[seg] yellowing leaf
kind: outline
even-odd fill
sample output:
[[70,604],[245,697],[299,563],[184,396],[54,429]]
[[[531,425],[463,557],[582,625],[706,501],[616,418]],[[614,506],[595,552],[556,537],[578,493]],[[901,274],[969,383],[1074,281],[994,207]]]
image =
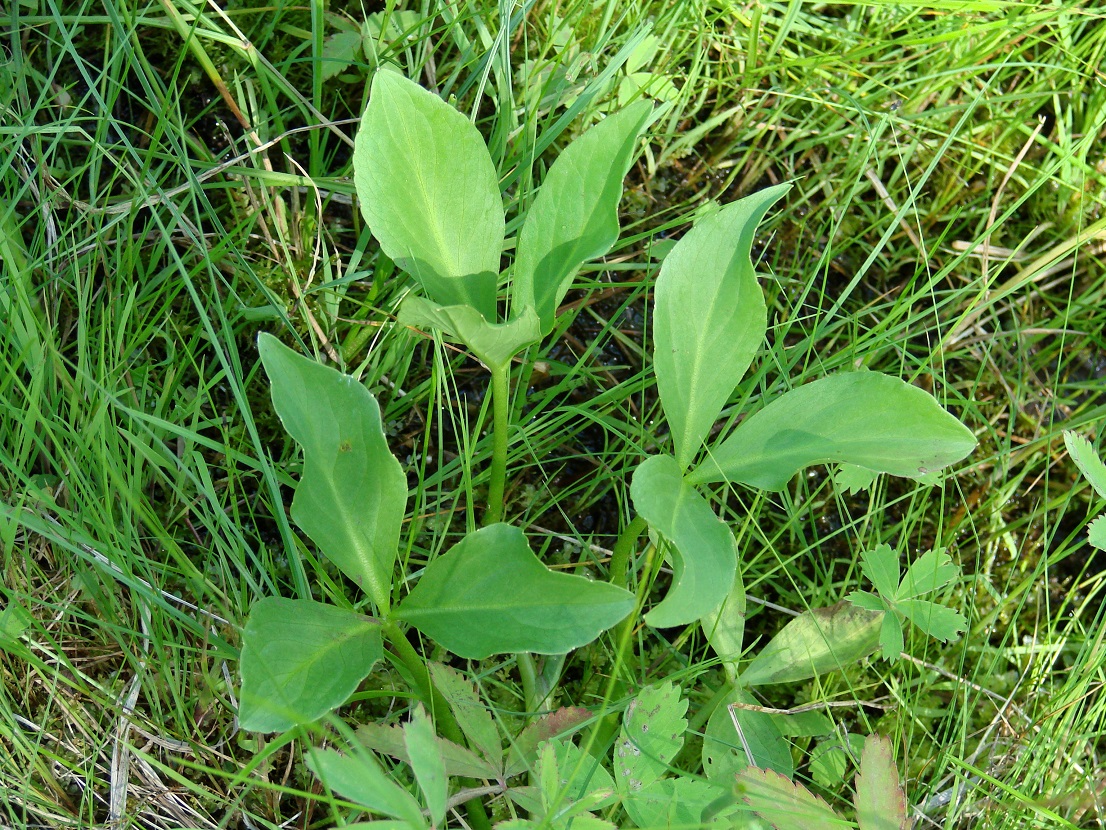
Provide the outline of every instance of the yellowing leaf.
[[873,735],[866,738],[861,758],[860,770],[856,778],[856,791],[854,799],[860,830],[903,830],[907,826],[905,794],[902,789],[892,753],[890,741],[885,737]]
[[738,793],[749,807],[779,830],[842,830],[850,826],[848,822],[838,817],[825,801],[809,792],[806,788],[773,771],[749,767],[737,774]]

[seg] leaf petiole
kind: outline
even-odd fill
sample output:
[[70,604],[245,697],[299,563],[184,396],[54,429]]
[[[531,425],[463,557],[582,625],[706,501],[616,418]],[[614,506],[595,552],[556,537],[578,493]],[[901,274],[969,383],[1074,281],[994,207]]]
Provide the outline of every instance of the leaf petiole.
[[492,376],[492,405],[493,409],[492,452],[487,507],[483,521],[484,527],[503,521],[505,486],[508,444],[509,414],[509,390],[510,360],[502,364],[488,367]]

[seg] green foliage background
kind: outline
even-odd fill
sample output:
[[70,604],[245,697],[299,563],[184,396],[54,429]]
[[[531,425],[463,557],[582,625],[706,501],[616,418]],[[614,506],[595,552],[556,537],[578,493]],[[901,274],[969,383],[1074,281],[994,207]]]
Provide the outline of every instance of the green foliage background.
[[[585,273],[514,397],[508,509],[546,564],[602,578],[629,495],[629,473],[664,440],[648,356],[649,300],[660,260],[699,209],[787,180],[796,183],[757,237],[770,338],[734,401],[733,413],[839,368],[864,364],[924,386],[974,431],[981,448],[938,487],[883,479],[860,493],[819,467],[772,496],[734,489],[716,503],[740,539],[750,601],[745,642],[766,641],[791,613],[834,604],[863,583],[859,553],[886,541],[913,558],[943,548],[967,576],[939,594],[970,621],[960,640],[944,645],[906,629],[906,661],[867,665],[766,691],[760,704],[789,708],[813,699],[852,704],[826,710],[844,730],[892,735],[910,802],[945,827],[1095,826],[1099,821],[1103,564],[1085,539],[1102,502],[1065,455],[1064,428],[1091,436],[1100,452],[1106,351],[1104,336],[1105,29],[1100,12],[1081,2],[806,3],[498,2],[196,6],[188,0],[127,4],[11,0],[0,7],[0,583],[0,808],[11,826],[82,827],[118,819],[139,826],[330,826],[348,811],[309,774],[300,736],[270,742],[235,727],[239,625],[262,596],[309,597],[349,607],[357,592],[289,526],[287,508],[303,462],[272,411],[255,344],[261,330],[360,377],[382,403],[382,419],[411,491],[398,566],[411,575],[461,537],[489,455],[484,375],[475,361],[393,321],[410,286],[378,252],[352,202],[351,142],[374,68],[389,61],[473,118],[504,177],[509,235],[558,148],[599,118],[643,93],[669,106],[627,182],[621,246]],[[634,669],[641,684],[678,682],[689,700],[690,740],[672,764],[698,770],[697,718],[725,672],[692,628],[635,633]],[[518,677],[509,658],[459,663],[507,734],[520,730]],[[406,713],[405,678],[384,661],[343,711],[352,722],[397,722]],[[598,705],[611,651],[602,641],[575,654],[553,705]],[[811,741],[791,736],[802,779]]]

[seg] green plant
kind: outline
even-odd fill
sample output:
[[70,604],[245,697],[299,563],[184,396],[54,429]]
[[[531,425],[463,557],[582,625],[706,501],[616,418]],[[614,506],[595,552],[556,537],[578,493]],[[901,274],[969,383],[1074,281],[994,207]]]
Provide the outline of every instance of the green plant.
[[[440,826],[447,804],[446,777],[467,776],[493,781],[481,792],[505,796],[531,818],[507,820],[499,828],[592,828],[677,826],[759,828],[755,814],[780,830],[803,827],[813,830],[841,826],[842,821],[826,803],[790,778],[793,774],[758,765],[748,745],[758,737],[737,719],[738,708],[730,707],[741,742],[734,748],[746,758],[742,767],[695,777],[672,766],[688,734],[687,707],[679,686],[669,682],[643,688],[627,705],[608,760],[572,739],[588,718],[584,710],[560,710],[528,726],[505,754],[491,716],[482,708],[472,688],[455,671],[434,662],[429,668],[445,690],[450,708],[475,751],[433,735],[424,710],[416,708],[412,720],[402,727],[371,724],[361,727],[343,755],[333,750],[313,753],[309,765],[341,795],[371,811],[404,821],[410,827]],[[854,805],[862,830],[899,830],[906,826],[906,804],[887,738],[851,736],[859,759]],[[424,814],[412,796],[387,777],[367,748],[391,757],[410,767],[428,806]],[[780,737],[775,751],[789,753],[788,744]],[[520,775],[531,772],[529,783],[516,783]],[[621,810],[630,824],[614,822]],[[460,790],[454,800],[472,795]]]
[[897,659],[904,646],[902,619],[906,618],[928,635],[945,642],[962,632],[966,626],[966,619],[956,611],[918,597],[933,592],[955,578],[959,571],[946,554],[930,550],[913,563],[900,581],[899,555],[888,545],[880,545],[876,549],[861,554],[862,568],[877,590],[878,596],[864,591],[853,592],[848,598],[854,605],[873,611],[884,612],[880,635],[883,656],[891,661]]
[[[504,209],[494,165],[472,123],[439,99],[391,70],[380,70],[357,139],[355,177],[362,210],[385,255],[414,277],[428,297],[411,294],[403,302],[399,322],[434,329],[468,347],[492,373],[493,448],[484,525],[428,564],[406,596],[394,572],[407,493],[402,467],[388,450],[376,401],[360,382],[297,354],[266,334],[258,342],[280,420],[304,450],[304,472],[291,509],[292,518],[339,569],[365,592],[374,616],[305,599],[265,598],[255,605],[243,635],[241,725],[270,732],[312,721],[344,702],[390,644],[445,739],[459,746],[473,737],[442,699],[442,683],[408,641],[403,627],[410,624],[456,655],[477,659],[500,653],[517,653],[530,708],[539,705],[549,690],[537,688],[529,652],[560,656],[592,640],[644,604],[664,558],[673,565],[672,588],[643,618],[657,629],[700,622],[734,686],[719,691],[719,700],[758,683],[807,678],[870,653],[876,642],[869,636],[889,613],[843,606],[809,612],[788,626],[744,672],[737,671],[745,609],[737,542],[700,488],[721,482],[779,491],[799,469],[826,462],[921,479],[964,457],[976,444],[971,434],[926,392],[896,378],[869,371],[842,372],[782,393],[719,440],[710,436],[766,334],[766,308],[749,254],[758,222],[790,186],[781,184],[704,214],[668,253],[657,281],[654,314],[654,372],[674,451],[649,457],[634,471],[630,492],[638,517],[627,525],[612,558],[610,585],[548,570],[533,554],[522,530],[502,522],[509,428],[508,398],[511,361],[553,329],[559,305],[583,262],[607,252],[618,238],[617,207],[627,169],[652,108],[641,102],[608,117],[570,144],[551,166],[524,218],[508,277],[499,273],[504,241]],[[653,538],[638,569],[631,568],[637,539],[647,527]],[[414,769],[435,817],[441,794]],[[509,314],[499,317],[500,287],[509,282]],[[393,817],[413,816],[410,803],[389,802]],[[630,643],[628,626],[616,637],[619,661]],[[797,634],[801,649],[776,643]],[[636,599],[628,590],[632,569],[637,571]],[[617,661],[610,692],[619,688]]]
[[[415,587],[398,603],[393,603],[395,563],[406,502],[406,481],[399,463],[388,450],[376,401],[363,384],[302,356],[264,334],[259,339],[260,356],[272,383],[274,406],[287,430],[304,447],[304,472],[290,511],[294,520],[345,575],[364,590],[375,609],[376,617],[306,599],[266,598],[255,604],[243,635],[241,723],[247,730],[276,731],[314,720],[345,701],[382,655],[381,637],[390,642],[415,678],[426,674],[399,624],[408,622],[460,656],[478,659],[497,653],[524,651],[558,655],[584,644],[628,615],[635,597],[622,588],[548,570],[535,558],[521,530],[498,522],[475,531],[426,568]],[[434,699],[424,687],[424,701],[431,707]]]
[[496,523],[502,516],[508,445],[509,371],[511,358],[552,330],[556,311],[582,263],[606,253],[619,237],[617,207],[638,138],[651,113],[650,104],[641,101],[604,120],[573,142],[551,166],[517,236],[511,279],[510,314],[500,322],[498,294],[505,222],[497,172],[480,135],[470,121],[436,96],[390,70],[374,75],[371,98],[356,139],[355,178],[362,211],[384,254],[417,280],[427,296],[409,295],[401,308],[399,323],[433,329],[469,348],[491,372],[494,438],[485,523]]
[[[1106,499],[1106,465],[1095,451],[1092,444],[1084,437],[1072,431],[1064,431],[1065,444],[1072,459],[1100,498]],[[1088,528],[1088,541],[1096,548],[1106,550],[1106,514],[1102,514],[1092,521]]]

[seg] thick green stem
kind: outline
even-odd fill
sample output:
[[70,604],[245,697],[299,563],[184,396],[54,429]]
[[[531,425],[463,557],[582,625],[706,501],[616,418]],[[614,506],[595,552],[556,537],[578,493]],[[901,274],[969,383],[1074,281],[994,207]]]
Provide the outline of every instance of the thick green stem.
[[521,652],[515,655],[523,686],[525,713],[532,714],[539,713],[559,681],[566,654],[545,656],[541,671],[537,670],[534,657],[531,653]]
[[483,522],[485,526],[499,522],[503,519],[508,442],[509,408],[509,385],[510,365],[509,361],[500,366],[490,367],[492,376],[493,439],[487,507]]
[[[425,661],[411,645],[402,629],[393,620],[383,624],[383,634],[399,659],[407,669],[417,687],[415,691],[430,712],[438,730],[444,738],[462,746],[466,745],[465,737],[443,696],[433,685]],[[491,823],[481,800],[471,800],[466,803],[466,813],[470,825],[477,830],[491,830]],[[479,782],[463,778],[462,786],[476,786]]]
[[[617,697],[621,697],[625,690],[625,684],[620,677],[629,652],[636,621],[645,605],[649,585],[647,580],[641,580],[638,587],[638,594],[634,612],[614,630],[616,645],[616,651],[603,699],[607,705]],[[612,712],[599,720],[594,724],[583,744],[585,752],[591,753],[604,750],[613,739],[619,728],[619,718],[617,713]],[[645,571],[650,568],[656,550],[650,545],[646,550]],[[619,540],[620,544],[628,535],[630,526]],[[627,546],[632,547],[633,541],[628,541]]]
[[[610,567],[610,582],[617,587],[627,588],[629,584],[629,566],[631,557],[640,536],[648,526],[646,520],[637,515],[626,527],[617,540],[612,551]],[[615,642],[628,642],[628,632],[632,631],[636,621],[636,615],[631,615],[621,622],[615,630]]]
[[391,621],[384,623],[383,634],[396,655],[407,669],[416,685],[416,691],[420,699],[430,712],[442,736],[456,743],[465,745],[465,738],[447,703],[432,683],[425,661],[408,641],[406,634],[396,622]]
[[638,539],[647,526],[646,520],[637,515],[626,527],[615,543],[612,553],[610,565],[610,581],[613,585],[624,588],[628,586],[629,564],[631,555]]
[[525,712],[531,713],[537,710],[534,706],[535,698],[538,693],[538,675],[533,657],[529,652],[515,653],[516,663],[522,680]]

